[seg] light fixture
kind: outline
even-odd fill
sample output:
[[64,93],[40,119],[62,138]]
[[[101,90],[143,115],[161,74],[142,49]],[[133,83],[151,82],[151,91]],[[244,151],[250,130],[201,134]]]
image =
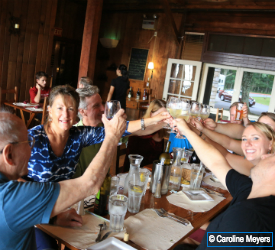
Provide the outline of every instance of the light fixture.
[[119,40],[107,38],[100,38],[99,40],[103,47],[108,48],[115,48],[117,45],[119,41]]
[[9,17],[10,24],[9,33],[15,35],[21,34],[20,33],[20,18],[18,18],[14,17],[10,12],[10,19]]
[[148,66],[149,67],[147,68],[152,70],[151,73],[151,82],[152,80],[153,75],[154,63],[153,62],[149,62]]

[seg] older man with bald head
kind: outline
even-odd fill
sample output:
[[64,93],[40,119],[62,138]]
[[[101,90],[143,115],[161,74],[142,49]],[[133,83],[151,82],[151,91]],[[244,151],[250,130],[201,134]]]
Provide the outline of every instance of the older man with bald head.
[[80,178],[54,183],[20,182],[15,180],[28,173],[28,162],[31,152],[31,148],[34,143],[34,139],[28,136],[27,130],[22,120],[12,114],[5,112],[0,112],[0,193],[1,199],[0,214],[1,218],[0,229],[1,233],[0,240],[0,249],[36,249],[34,225],[42,223],[48,223],[51,218],[61,213],[72,205],[90,195],[97,193],[101,185],[108,170],[112,157],[109,156],[114,154],[117,144],[126,126],[124,111],[120,110],[110,122],[103,115],[103,120],[106,136],[98,153],[85,172]]

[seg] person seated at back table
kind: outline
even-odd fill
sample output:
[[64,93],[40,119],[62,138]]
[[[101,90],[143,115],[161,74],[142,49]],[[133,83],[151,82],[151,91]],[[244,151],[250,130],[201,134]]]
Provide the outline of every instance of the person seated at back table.
[[47,80],[48,76],[45,72],[41,71],[40,71],[36,73],[36,85],[32,88],[29,90],[30,98],[31,103],[36,103],[38,104],[43,102],[45,97],[48,97],[50,92],[51,88],[47,86]]
[[[152,134],[144,136],[133,136],[129,137],[126,152],[123,168],[123,172],[129,172],[130,164],[128,156],[130,154],[138,154],[144,157],[141,163],[140,167],[142,167],[153,163],[154,160],[158,160],[160,155],[164,150],[164,133],[165,133],[164,129],[160,129]],[[165,108],[166,104],[162,99],[156,99],[151,102],[144,115],[143,118],[153,117],[158,114],[166,110]]]
[[[275,204],[275,158],[274,154],[263,155],[261,161],[256,164],[251,170],[251,178],[250,178],[239,173],[230,167],[225,159],[216,148],[206,142],[199,136],[191,130],[184,120],[177,119],[172,122],[181,134],[186,136],[191,143],[201,161],[208,167],[219,180],[229,191],[233,198],[227,210],[219,215],[211,221],[204,236],[203,240],[197,249],[206,249],[208,241],[207,232],[258,232],[255,236],[266,236],[260,232],[274,232],[275,228],[275,218],[274,214]],[[184,245],[180,245],[173,249],[186,249]],[[266,243],[260,242],[258,245],[259,249]]]
[[[28,173],[28,161],[31,154],[31,148],[34,144],[34,139],[28,135],[27,129],[23,121],[14,115],[4,112],[0,112],[0,187],[1,201],[0,214],[1,218],[0,227],[0,249],[32,250],[37,249],[35,238],[34,225],[42,223],[48,223],[49,220],[84,198],[97,193],[102,184],[116,150],[117,144],[126,128],[126,123],[124,111],[120,110],[110,122],[104,115],[103,119],[105,130],[105,138],[98,153],[82,177],[71,180],[67,180],[56,183],[19,182],[15,180]],[[73,214],[67,218],[63,216],[63,220],[55,220],[58,225],[62,225],[81,226],[82,220],[80,216]],[[77,221],[70,221],[72,219]]]

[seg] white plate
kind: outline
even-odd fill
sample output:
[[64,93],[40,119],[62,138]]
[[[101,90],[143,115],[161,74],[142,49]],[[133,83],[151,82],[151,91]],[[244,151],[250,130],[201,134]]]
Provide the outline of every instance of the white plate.
[[119,240],[113,237],[111,237],[107,239],[88,248],[87,250],[136,250],[136,248],[134,248]]
[[34,106],[38,105],[36,104],[27,103],[27,104],[22,103],[18,102],[20,103],[12,103],[15,104],[13,105],[26,107],[31,106],[29,107]]
[[182,191],[190,200],[195,201],[213,201],[212,197],[207,194],[204,190],[182,190]]

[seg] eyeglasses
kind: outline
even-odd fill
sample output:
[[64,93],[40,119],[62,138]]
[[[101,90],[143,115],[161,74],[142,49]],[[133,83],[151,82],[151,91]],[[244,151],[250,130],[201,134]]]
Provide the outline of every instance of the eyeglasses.
[[[10,144],[17,145],[15,144],[29,143],[30,148],[32,149],[34,147],[35,141],[34,137],[33,137],[30,135],[28,135],[28,139],[27,141],[15,142],[11,142],[6,145]],[[4,146],[4,147],[0,152],[0,154],[2,154],[4,149],[6,146]]]

